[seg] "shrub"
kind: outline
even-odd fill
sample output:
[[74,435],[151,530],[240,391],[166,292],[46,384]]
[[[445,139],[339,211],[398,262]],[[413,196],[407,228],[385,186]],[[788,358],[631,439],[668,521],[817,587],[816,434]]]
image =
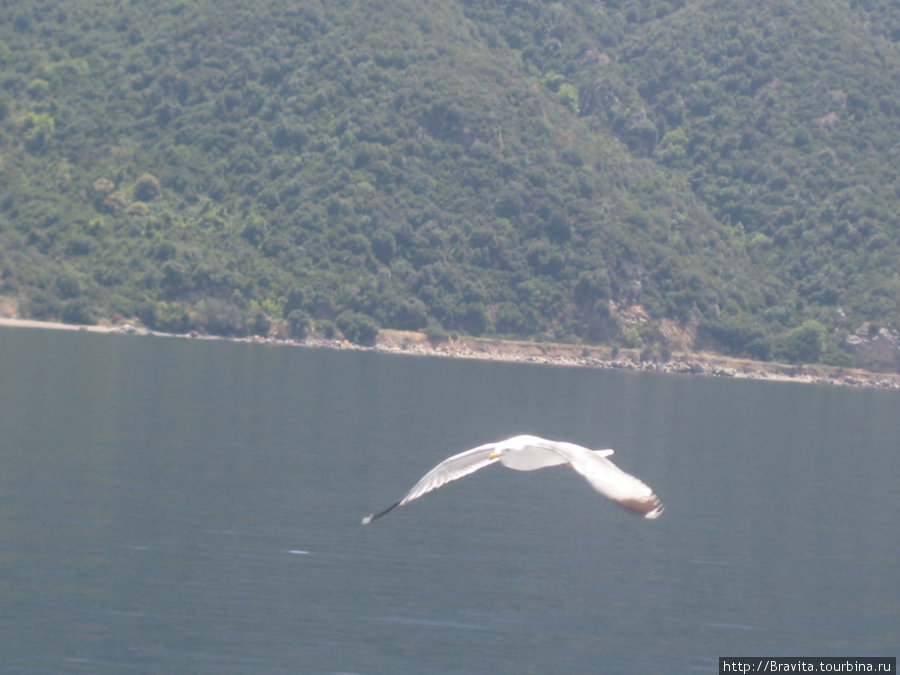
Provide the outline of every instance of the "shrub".
[[767,360],[771,354],[771,342],[764,325],[749,317],[729,317],[720,319],[704,320],[699,327],[699,335],[700,341],[726,353],[736,355],[745,355],[762,360]]
[[272,324],[270,319],[261,310],[254,313],[250,327],[250,331],[252,335],[261,336],[267,336],[271,329]]
[[433,346],[439,344],[448,340],[450,336],[446,329],[438,323],[432,321],[427,324],[424,330],[428,341]]
[[213,298],[201,300],[195,307],[201,324],[207,332],[214,335],[229,336],[240,336],[246,333],[243,314],[237,306],[230,302]]
[[64,302],[60,316],[63,323],[88,325],[94,323],[93,315],[87,302],[84,298],[77,298]]
[[353,343],[363,345],[373,345],[378,333],[378,326],[374,319],[367,315],[350,310],[346,310],[337,316],[335,322],[338,328],[347,340]]
[[148,215],[150,211],[148,205],[142,201],[133,201],[125,210],[126,215],[141,217]]
[[489,331],[493,326],[489,315],[485,306],[479,302],[468,306],[462,316],[460,322],[461,326],[466,332],[477,336]]
[[288,323],[290,330],[291,337],[298,340],[304,340],[309,334],[312,322],[309,314],[305,311],[301,309],[295,309],[290,312],[287,317]]
[[372,236],[371,245],[373,252],[378,260],[387,265],[395,255],[397,247],[394,235],[388,231],[380,229],[375,231]]
[[776,356],[792,363],[813,363],[821,360],[826,332],[825,327],[816,320],[808,320],[798,327],[788,331],[778,337]]
[[91,186],[90,193],[91,198],[99,202],[101,202],[115,190],[115,183],[107,178],[103,177],[94,181]]
[[569,110],[577,115],[580,113],[579,95],[578,90],[575,86],[569,83],[562,83],[559,87],[557,94],[559,99]]
[[130,205],[131,203],[124,191],[120,190],[111,193],[103,199],[101,206],[107,212],[115,214],[120,214],[126,210]]
[[157,304],[155,316],[155,328],[164,332],[177,333],[186,333],[191,329],[192,321],[189,312],[181,303],[161,302]]
[[315,321],[315,327],[316,331],[322,334],[326,338],[330,339],[334,338],[337,332],[337,328],[333,320],[326,319]]
[[40,78],[36,78],[31,81],[27,87],[27,93],[34,98],[42,98],[49,93],[50,85],[46,80]]
[[140,202],[148,202],[161,195],[161,186],[159,181],[154,175],[147,173],[143,173],[138,179],[134,187],[133,193],[134,199]]

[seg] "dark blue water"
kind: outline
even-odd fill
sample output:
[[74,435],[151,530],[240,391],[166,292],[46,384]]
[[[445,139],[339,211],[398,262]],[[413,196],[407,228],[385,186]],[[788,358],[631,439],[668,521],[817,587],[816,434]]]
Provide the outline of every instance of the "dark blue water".
[[[900,499],[900,396],[891,392],[396,356],[229,343],[0,328],[0,669],[4,672],[353,672],[357,673],[586,672],[715,672],[718,655],[897,655],[900,631]],[[645,521],[613,506],[565,467],[526,474],[493,466],[425,497],[364,528],[359,518],[396,500],[426,471],[447,455],[487,441],[525,432],[617,450],[615,461],[650,484],[667,505],[659,521]]]

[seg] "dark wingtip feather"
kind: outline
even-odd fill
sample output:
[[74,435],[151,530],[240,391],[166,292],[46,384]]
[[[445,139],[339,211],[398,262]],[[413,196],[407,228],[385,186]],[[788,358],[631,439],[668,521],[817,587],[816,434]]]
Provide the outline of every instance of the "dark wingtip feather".
[[400,505],[400,502],[396,502],[390,506],[380,512],[374,514],[370,514],[364,517],[361,521],[361,525],[368,525],[373,521],[385,515],[391,511],[395,508]]

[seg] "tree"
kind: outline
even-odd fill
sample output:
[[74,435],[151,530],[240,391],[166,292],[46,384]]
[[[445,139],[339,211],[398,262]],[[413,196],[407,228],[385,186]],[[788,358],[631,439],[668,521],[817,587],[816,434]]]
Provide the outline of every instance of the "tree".
[[54,118],[46,113],[37,113],[32,111],[25,114],[22,123],[22,128],[24,133],[23,138],[26,149],[32,152],[38,152],[44,148],[50,136],[54,133],[56,124]]

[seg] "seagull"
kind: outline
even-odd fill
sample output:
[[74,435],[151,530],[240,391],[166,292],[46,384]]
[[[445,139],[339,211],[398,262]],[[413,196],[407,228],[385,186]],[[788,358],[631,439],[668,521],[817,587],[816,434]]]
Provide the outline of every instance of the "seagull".
[[634,476],[623,471],[607,458],[615,452],[611,449],[593,450],[573,443],[549,440],[531,435],[518,435],[502,441],[484,444],[445,459],[422,477],[402,499],[380,512],[366,516],[361,521],[365,525],[447,483],[472,473],[497,461],[509,468],[520,471],[530,471],[547,467],[566,464],[584,477],[594,489],[626,509],[646,518],[655,519],[662,514],[664,507],[651,488]]

